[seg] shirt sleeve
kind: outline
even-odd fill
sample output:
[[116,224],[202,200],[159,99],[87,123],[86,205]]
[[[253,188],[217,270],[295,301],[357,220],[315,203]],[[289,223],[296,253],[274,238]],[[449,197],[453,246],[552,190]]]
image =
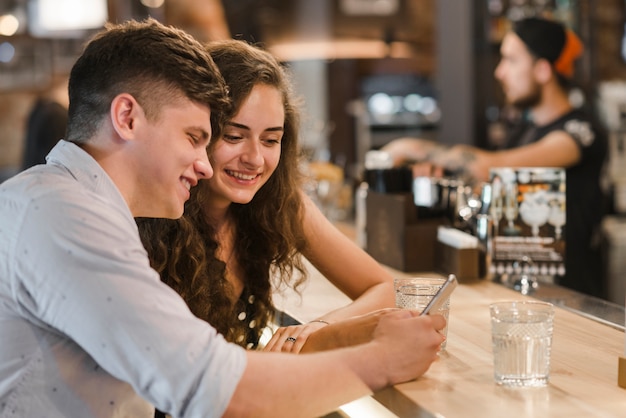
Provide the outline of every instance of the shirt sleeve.
[[193,316],[182,299],[172,289],[161,283],[158,274],[150,268],[148,258],[139,238],[134,220],[125,211],[101,201],[97,195],[89,196],[90,204],[75,204],[60,191],[32,201],[26,213],[15,250],[18,255],[14,275],[14,293],[25,316],[35,323],[65,335],[77,344],[111,375],[130,384],[136,392],[158,408],[175,416],[222,416],[246,365],[246,355],[242,348],[228,343],[205,322]]
[[568,121],[564,125],[564,130],[574,139],[578,146],[582,149],[590,147],[594,143],[595,139],[595,134],[592,128],[590,122],[578,119],[573,119]]

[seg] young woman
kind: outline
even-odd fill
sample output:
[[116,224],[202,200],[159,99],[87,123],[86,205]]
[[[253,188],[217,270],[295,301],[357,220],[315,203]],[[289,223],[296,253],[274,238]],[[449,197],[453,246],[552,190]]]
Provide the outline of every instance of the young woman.
[[228,85],[234,109],[219,138],[213,139],[208,150],[214,176],[193,189],[182,219],[175,221],[138,219],[140,231],[154,268],[161,273],[162,280],[182,295],[195,315],[208,321],[229,340],[249,348],[256,348],[262,331],[274,315],[271,290],[284,284],[296,288],[307,278],[302,255],[337,287],[354,301],[348,305],[333,311],[310,323],[279,329],[266,346],[265,350],[300,352],[312,333],[331,324],[322,334],[325,341],[315,346],[324,348],[354,343],[360,338],[367,338],[368,327],[354,340],[340,328],[341,322],[377,310],[394,306],[392,275],[330,223],[312,201],[302,191],[298,140],[299,118],[286,72],[272,55],[242,41],[230,40],[210,43],[207,47]]

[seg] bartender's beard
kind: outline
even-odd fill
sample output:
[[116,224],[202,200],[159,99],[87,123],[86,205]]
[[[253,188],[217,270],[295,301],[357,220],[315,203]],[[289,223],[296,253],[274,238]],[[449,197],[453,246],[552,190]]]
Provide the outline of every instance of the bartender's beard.
[[526,95],[517,98],[510,101],[511,105],[520,110],[525,110],[533,108],[537,106],[541,102],[542,98],[542,94],[541,85],[537,83],[533,83],[530,87]]

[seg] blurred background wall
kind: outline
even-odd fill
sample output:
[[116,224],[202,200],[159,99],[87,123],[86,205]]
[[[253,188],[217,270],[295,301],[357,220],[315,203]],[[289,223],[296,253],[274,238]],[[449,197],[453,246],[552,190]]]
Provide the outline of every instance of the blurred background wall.
[[521,14],[548,13],[575,28],[589,47],[577,73],[577,79],[592,106],[601,84],[608,81],[626,81],[624,30],[625,1],[617,0],[443,0],[63,0],[0,0],[0,175],[5,177],[18,169],[22,156],[27,116],[37,98],[50,92],[68,73],[85,40],[102,26],[102,20],[116,21],[151,16],[163,22],[184,28],[202,41],[230,37],[244,39],[261,44],[276,54],[293,70],[297,88],[304,98],[307,112],[303,125],[303,139],[312,156],[334,161],[356,176],[364,150],[381,145],[391,138],[407,134],[426,136],[445,142],[464,142],[489,147],[498,137],[490,137],[502,102],[491,74],[497,62],[499,42],[508,22]]

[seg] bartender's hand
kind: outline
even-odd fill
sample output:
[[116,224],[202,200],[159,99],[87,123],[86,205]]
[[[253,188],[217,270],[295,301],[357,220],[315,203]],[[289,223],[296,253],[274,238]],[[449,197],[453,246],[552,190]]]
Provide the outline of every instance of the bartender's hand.
[[381,148],[381,151],[387,152],[391,157],[394,166],[400,166],[408,162],[428,161],[431,154],[442,148],[442,146],[431,140],[416,138],[407,138],[399,138],[389,142]]
[[419,162],[421,163],[416,163],[411,166],[413,177],[433,177],[440,178],[444,176],[444,168],[429,162]]
[[262,350],[263,351],[284,352],[299,353],[311,335],[317,331],[329,326],[325,323],[315,321],[304,324],[278,328],[270,340]]

